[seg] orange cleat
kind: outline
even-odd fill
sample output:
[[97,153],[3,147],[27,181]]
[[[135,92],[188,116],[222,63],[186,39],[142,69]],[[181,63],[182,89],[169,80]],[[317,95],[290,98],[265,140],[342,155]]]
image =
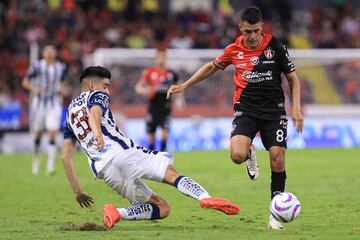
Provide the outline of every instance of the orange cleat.
[[114,205],[110,204],[105,204],[103,208],[103,214],[104,220],[103,218],[104,224],[105,226],[110,229],[111,228],[115,225],[115,223],[119,221],[121,219],[121,215],[118,212]]
[[208,197],[210,198],[205,198],[200,201],[200,205],[202,208],[209,209],[213,209],[221,211],[229,215],[234,215],[240,212],[240,207],[236,204],[228,200],[220,198],[212,197]]

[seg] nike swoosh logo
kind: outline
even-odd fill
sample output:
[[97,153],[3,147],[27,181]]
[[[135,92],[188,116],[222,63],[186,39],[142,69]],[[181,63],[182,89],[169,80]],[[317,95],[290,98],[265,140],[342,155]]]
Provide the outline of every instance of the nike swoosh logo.
[[248,168],[246,165],[246,169],[248,174],[251,179],[254,179],[255,178],[255,174],[253,175],[250,173]]

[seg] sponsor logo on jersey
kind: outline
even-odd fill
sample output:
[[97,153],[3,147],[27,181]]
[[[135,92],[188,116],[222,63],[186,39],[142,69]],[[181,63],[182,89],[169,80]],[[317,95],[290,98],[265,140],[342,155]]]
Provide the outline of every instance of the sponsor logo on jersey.
[[109,100],[107,96],[108,95],[106,95],[102,93],[100,93],[100,95],[99,93],[93,101],[102,105],[103,107],[108,108],[109,108],[110,105]]
[[232,127],[231,133],[235,133],[234,132],[236,128],[236,123],[234,123],[233,122]]
[[265,49],[264,52],[265,57],[270,60],[271,59],[272,59],[275,53],[275,51],[270,47],[269,47]]
[[110,106],[109,99],[108,98],[104,98],[104,104],[106,108],[109,108]]
[[93,146],[97,144],[97,142],[95,138],[93,136],[88,142],[86,145],[87,150],[88,149]]
[[266,60],[268,61],[263,61],[263,64],[271,64],[276,62],[273,60]]
[[279,124],[283,129],[287,129],[288,120],[287,119],[285,120],[280,120]]
[[259,58],[256,56],[252,57],[251,57],[250,61],[252,65],[257,65],[259,62]]
[[236,64],[235,67],[240,68],[244,67],[248,64],[244,63],[238,63],[240,64]]
[[[235,119],[237,117],[238,117],[242,116],[243,112],[239,111],[236,111],[234,114]],[[236,102],[236,104],[240,104],[240,102]]]
[[272,78],[272,70],[271,72],[270,70],[265,72],[251,71],[246,71],[241,74],[242,77],[248,80],[257,79],[259,80],[263,78],[271,78],[271,79],[263,79],[266,80],[271,80]]

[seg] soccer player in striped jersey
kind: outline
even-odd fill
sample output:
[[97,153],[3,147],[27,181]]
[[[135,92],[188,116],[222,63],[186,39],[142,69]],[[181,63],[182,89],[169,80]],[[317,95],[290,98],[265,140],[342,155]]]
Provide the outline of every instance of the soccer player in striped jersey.
[[63,82],[65,78],[67,70],[66,65],[57,59],[57,51],[53,45],[48,45],[43,48],[42,54],[43,58],[30,66],[25,77],[23,79],[22,86],[30,92],[30,129],[35,133],[32,169],[32,173],[37,176],[40,166],[40,161],[39,157],[40,151],[40,143],[44,131],[47,131],[49,141],[47,147],[47,174],[52,175],[55,170],[56,144],[56,134],[60,128],[60,124],[62,111],[62,102]]
[[[283,91],[281,74],[285,75],[289,84],[292,95],[292,108],[291,117],[298,133],[302,131],[303,125],[303,118],[300,105],[300,83],[293,64],[285,47],[281,42],[269,34],[262,33],[263,22],[260,10],[256,7],[249,7],[242,12],[241,17],[240,30],[242,34],[236,41],[225,48],[223,53],[213,61],[204,65],[188,80],[182,84],[171,86],[168,91],[168,97],[174,93],[181,93],[193,85],[205,79],[220,69],[221,70],[232,64],[235,68],[234,80],[235,88],[233,100],[234,106],[234,117],[230,143],[230,155],[234,163],[239,164],[245,162],[248,175],[252,180],[256,180],[259,174],[259,170],[256,157],[256,149],[252,142],[257,132],[260,132],[262,142],[267,151],[269,151],[271,171],[271,199],[276,193],[284,191],[286,178],[285,165],[285,159],[287,132],[287,118],[285,108],[285,99]],[[270,214],[268,227],[272,229],[283,229],[282,225]]]
[[120,195],[129,200],[131,205],[125,208],[117,208],[111,204],[104,204],[104,224],[111,229],[120,219],[125,220],[158,219],[166,218],[170,212],[170,206],[163,198],[153,192],[141,179],[147,179],[165,183],[174,186],[182,193],[199,201],[201,207],[215,209],[228,214],[237,214],[240,209],[236,204],[224,199],[211,197],[206,190],[192,179],[179,174],[172,165],[174,160],[172,154],[165,152],[152,151],[136,144],[129,138],[125,136],[115,123],[110,108],[110,101],[109,92],[111,73],[105,68],[98,66],[92,66],[85,69],[80,77],[82,93],[71,102],[68,108],[63,147],[62,161],[72,189],[80,206],[90,207],[93,202],[93,198],[82,192],[75,173],[72,157],[77,140],[87,155],[90,167],[97,179],[103,179],[105,183]]

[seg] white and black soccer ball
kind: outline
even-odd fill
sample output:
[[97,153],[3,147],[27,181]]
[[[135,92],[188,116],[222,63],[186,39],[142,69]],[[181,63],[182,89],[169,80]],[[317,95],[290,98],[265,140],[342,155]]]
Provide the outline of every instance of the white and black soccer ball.
[[284,223],[290,222],[297,218],[299,214],[301,209],[301,205],[299,201],[295,195],[291,193],[287,192],[283,192],[278,194],[271,200],[270,207],[270,212],[275,219],[281,222],[286,222]]

